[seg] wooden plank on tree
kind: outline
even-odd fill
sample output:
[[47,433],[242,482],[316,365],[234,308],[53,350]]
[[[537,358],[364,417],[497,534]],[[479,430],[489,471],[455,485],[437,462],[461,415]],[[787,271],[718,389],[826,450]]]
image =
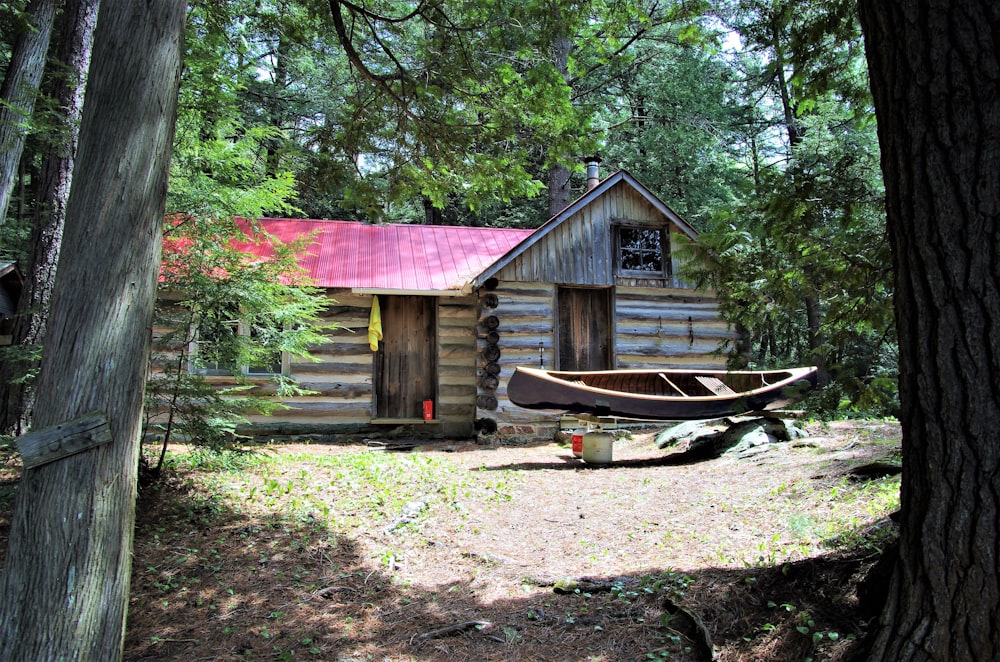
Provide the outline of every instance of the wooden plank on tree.
[[32,468],[67,457],[112,441],[112,435],[105,416],[102,412],[94,411],[72,420],[23,435],[17,439],[17,443],[25,468]]

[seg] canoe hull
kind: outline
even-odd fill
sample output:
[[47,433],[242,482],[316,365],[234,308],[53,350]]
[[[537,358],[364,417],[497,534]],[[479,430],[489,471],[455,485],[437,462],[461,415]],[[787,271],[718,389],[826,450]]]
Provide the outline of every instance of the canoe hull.
[[524,408],[649,420],[703,420],[786,407],[800,399],[817,385],[816,367],[808,367],[769,371],[653,370],[629,370],[582,372],[550,371],[518,367],[508,383],[507,394],[512,403]]

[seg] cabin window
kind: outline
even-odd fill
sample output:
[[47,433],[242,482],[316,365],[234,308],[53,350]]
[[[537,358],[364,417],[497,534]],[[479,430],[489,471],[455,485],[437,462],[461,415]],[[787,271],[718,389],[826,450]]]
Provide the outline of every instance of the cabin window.
[[618,268],[619,274],[662,277],[670,276],[670,264],[669,245],[667,232],[660,228],[643,227],[622,225],[617,228]]
[[[244,374],[252,376],[282,375],[282,352],[278,350],[270,350],[257,357],[256,365],[249,365],[244,367]],[[261,346],[272,346],[279,340],[275,337],[281,330],[274,328],[241,325],[241,333],[253,339]]]
[[274,342],[273,336],[279,331],[264,325],[252,325],[240,320],[235,310],[223,310],[213,314],[207,314],[200,320],[191,353],[192,358],[191,367],[192,371],[207,376],[226,376],[240,373],[250,376],[262,376],[279,375],[283,373],[282,352],[275,350],[259,354],[252,365],[241,365],[236,342],[236,336],[250,337],[257,345],[265,346]]
[[238,359],[234,351],[234,338],[239,332],[239,321],[222,311],[217,314],[209,314],[202,317],[194,334],[195,340],[190,351],[192,372],[208,376],[230,375],[237,371]]

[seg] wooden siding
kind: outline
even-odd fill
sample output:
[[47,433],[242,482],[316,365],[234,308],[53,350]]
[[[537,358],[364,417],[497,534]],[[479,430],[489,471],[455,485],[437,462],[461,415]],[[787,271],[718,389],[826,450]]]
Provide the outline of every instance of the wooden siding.
[[735,339],[735,334],[720,316],[716,299],[709,293],[683,289],[667,290],[656,288],[630,288],[618,287],[615,298],[615,337],[617,368],[717,368],[725,366],[726,356],[720,353],[726,343]]
[[[495,275],[501,281],[542,282],[600,287],[617,284],[615,278],[613,223],[626,220],[631,223],[659,227],[670,226],[672,236],[676,228],[652,205],[629,185],[619,184],[571,217],[558,225]],[[675,280],[667,283],[661,278],[618,284],[677,286],[683,285]]]
[[[614,368],[725,367],[724,347],[735,335],[720,315],[714,293],[694,290],[677,278],[622,276],[616,275],[614,225],[623,223],[670,229],[671,245],[678,230],[659,209],[632,187],[621,182],[553,228],[495,274],[498,284],[493,292],[498,302],[494,310],[483,312],[498,318],[500,380],[495,390],[496,410],[477,406],[476,416],[495,419],[501,431],[553,421],[553,415],[512,406],[506,396],[506,385],[517,365],[556,368],[557,318],[557,293],[560,286],[596,288],[608,287],[611,299]],[[483,339],[479,339],[480,375],[485,365]],[[671,257],[674,275],[678,267],[672,244]],[[480,386],[478,396],[493,394]]]

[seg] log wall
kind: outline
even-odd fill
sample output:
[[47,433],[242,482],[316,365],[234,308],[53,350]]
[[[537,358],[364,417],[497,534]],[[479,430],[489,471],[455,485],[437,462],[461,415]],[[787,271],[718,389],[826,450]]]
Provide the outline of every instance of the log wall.
[[[318,393],[282,400],[292,409],[267,417],[257,417],[252,420],[264,427],[280,421],[287,429],[333,429],[337,427],[382,434],[392,432],[387,426],[369,426],[372,418],[373,353],[368,345],[368,328],[372,296],[347,293],[331,293],[331,304],[323,318],[323,323],[336,323],[339,328],[327,330],[328,341],[310,353],[317,362],[292,359],[289,375],[302,386]],[[424,436],[460,436],[473,434],[476,392],[475,356],[476,352],[475,324],[478,308],[475,297],[438,297],[437,326],[438,382],[434,416],[440,423],[432,425],[416,424],[412,432]]]
[[686,289],[634,288],[617,287],[615,299],[615,324],[616,368],[725,368],[726,357],[723,353],[736,337],[726,321],[721,318],[716,299],[709,293]]
[[[725,368],[726,358],[724,350],[736,336],[719,314],[717,302],[711,293],[685,289],[641,288],[617,287],[613,302],[615,325],[615,364],[617,368]],[[551,414],[516,407],[507,399],[506,384],[517,366],[542,367],[550,369],[555,367],[556,286],[551,283],[532,283],[501,281],[491,293],[498,300],[495,309],[484,308],[484,313],[498,318],[499,382],[494,391],[479,386],[476,415],[478,420],[493,419],[502,434],[516,437],[548,434],[556,429],[558,420]],[[489,361],[482,355],[489,344],[481,336],[477,343],[479,350],[478,372],[481,380]],[[488,409],[481,406],[484,395],[495,395],[497,407]]]
[[291,408],[268,417],[252,417],[252,422],[271,427],[280,420],[289,429],[313,427],[317,429],[328,423],[360,427],[367,425],[372,417],[373,354],[369,347],[367,333],[372,297],[351,294],[347,291],[329,294],[330,304],[322,316],[321,323],[339,325],[325,331],[328,341],[310,351],[314,361],[292,356],[288,375],[306,389],[318,391],[314,394],[281,400]]
[[477,321],[479,306],[476,296],[462,297],[442,297],[438,299],[438,365],[439,393],[437,405],[442,427],[442,433],[446,436],[470,436],[474,433],[473,426],[476,406],[477,386],[476,354],[477,350]]
[[[435,405],[436,424],[373,425],[373,354],[368,343],[368,328],[372,296],[352,294],[348,292],[330,292],[330,303],[321,316],[322,324],[338,325],[325,331],[327,340],[311,350],[311,360],[301,357],[290,357],[288,375],[312,394],[280,399],[289,408],[269,416],[249,416],[255,434],[275,436],[300,435],[370,434],[375,435],[411,434],[415,436],[473,436],[477,390],[476,359],[476,323],[479,307],[476,297],[438,297],[437,331],[438,371],[437,401]],[[274,393],[275,387],[272,381],[258,378],[248,380],[258,384],[255,393]],[[221,387],[235,384],[235,379],[225,377],[208,377],[209,381]],[[168,359],[177,352],[161,344],[157,348],[158,353]],[[156,337],[160,337],[167,329],[157,329]]]
[[[481,320],[493,314],[500,322],[495,330],[499,337],[496,346],[501,354],[494,362],[486,353],[490,344],[483,335],[477,340],[478,354],[477,374],[479,378],[476,416],[478,421],[493,420],[504,433],[506,428],[523,424],[534,424],[546,418],[539,413],[515,407],[506,399],[506,385],[516,366],[538,366],[540,362],[549,369],[554,365],[555,353],[553,342],[555,336],[554,319],[555,286],[550,283],[504,282],[490,294],[495,295],[497,304],[494,308],[483,307]],[[486,389],[482,383],[489,363],[499,364],[496,389]]]
[[[479,420],[492,419],[501,432],[515,436],[545,436],[557,426],[557,416],[514,407],[506,397],[506,384],[517,365],[556,367],[557,291],[560,285],[611,289],[614,326],[613,364],[617,368],[717,368],[726,366],[726,352],[736,335],[721,317],[714,292],[698,291],[675,276],[643,277],[617,275],[615,265],[614,227],[616,223],[669,228],[672,245],[680,232],[653,204],[632,187],[620,183],[570,217],[536,238],[531,245],[495,274],[497,286],[491,293],[496,302],[495,310],[483,309],[498,320],[499,382],[493,390],[479,385],[476,414]],[[488,363],[483,354],[490,346],[479,340],[480,372]],[[678,267],[673,246],[671,256],[674,275]]]
[[[438,378],[434,425],[413,421],[400,427],[403,433],[425,436],[471,436],[475,430],[488,433],[498,429],[505,438],[540,438],[553,432],[559,417],[514,407],[507,398],[506,385],[516,366],[556,367],[557,293],[559,286],[607,288],[612,292],[614,366],[620,368],[724,367],[727,357],[721,352],[736,336],[720,316],[714,293],[694,290],[675,277],[616,276],[613,226],[618,222],[670,228],[672,240],[680,231],[650,201],[629,185],[619,183],[572,216],[530,238],[528,247],[502,268],[475,295],[438,298],[436,319]],[[314,394],[284,400],[291,408],[270,417],[253,418],[260,430],[276,434],[350,431],[359,434],[384,435],[393,433],[388,426],[373,424],[373,355],[368,344],[367,332],[372,296],[332,290],[323,321],[340,327],[326,331],[328,340],[312,351],[315,362],[293,357],[289,362],[290,376]],[[274,389],[262,381],[260,389]]]

